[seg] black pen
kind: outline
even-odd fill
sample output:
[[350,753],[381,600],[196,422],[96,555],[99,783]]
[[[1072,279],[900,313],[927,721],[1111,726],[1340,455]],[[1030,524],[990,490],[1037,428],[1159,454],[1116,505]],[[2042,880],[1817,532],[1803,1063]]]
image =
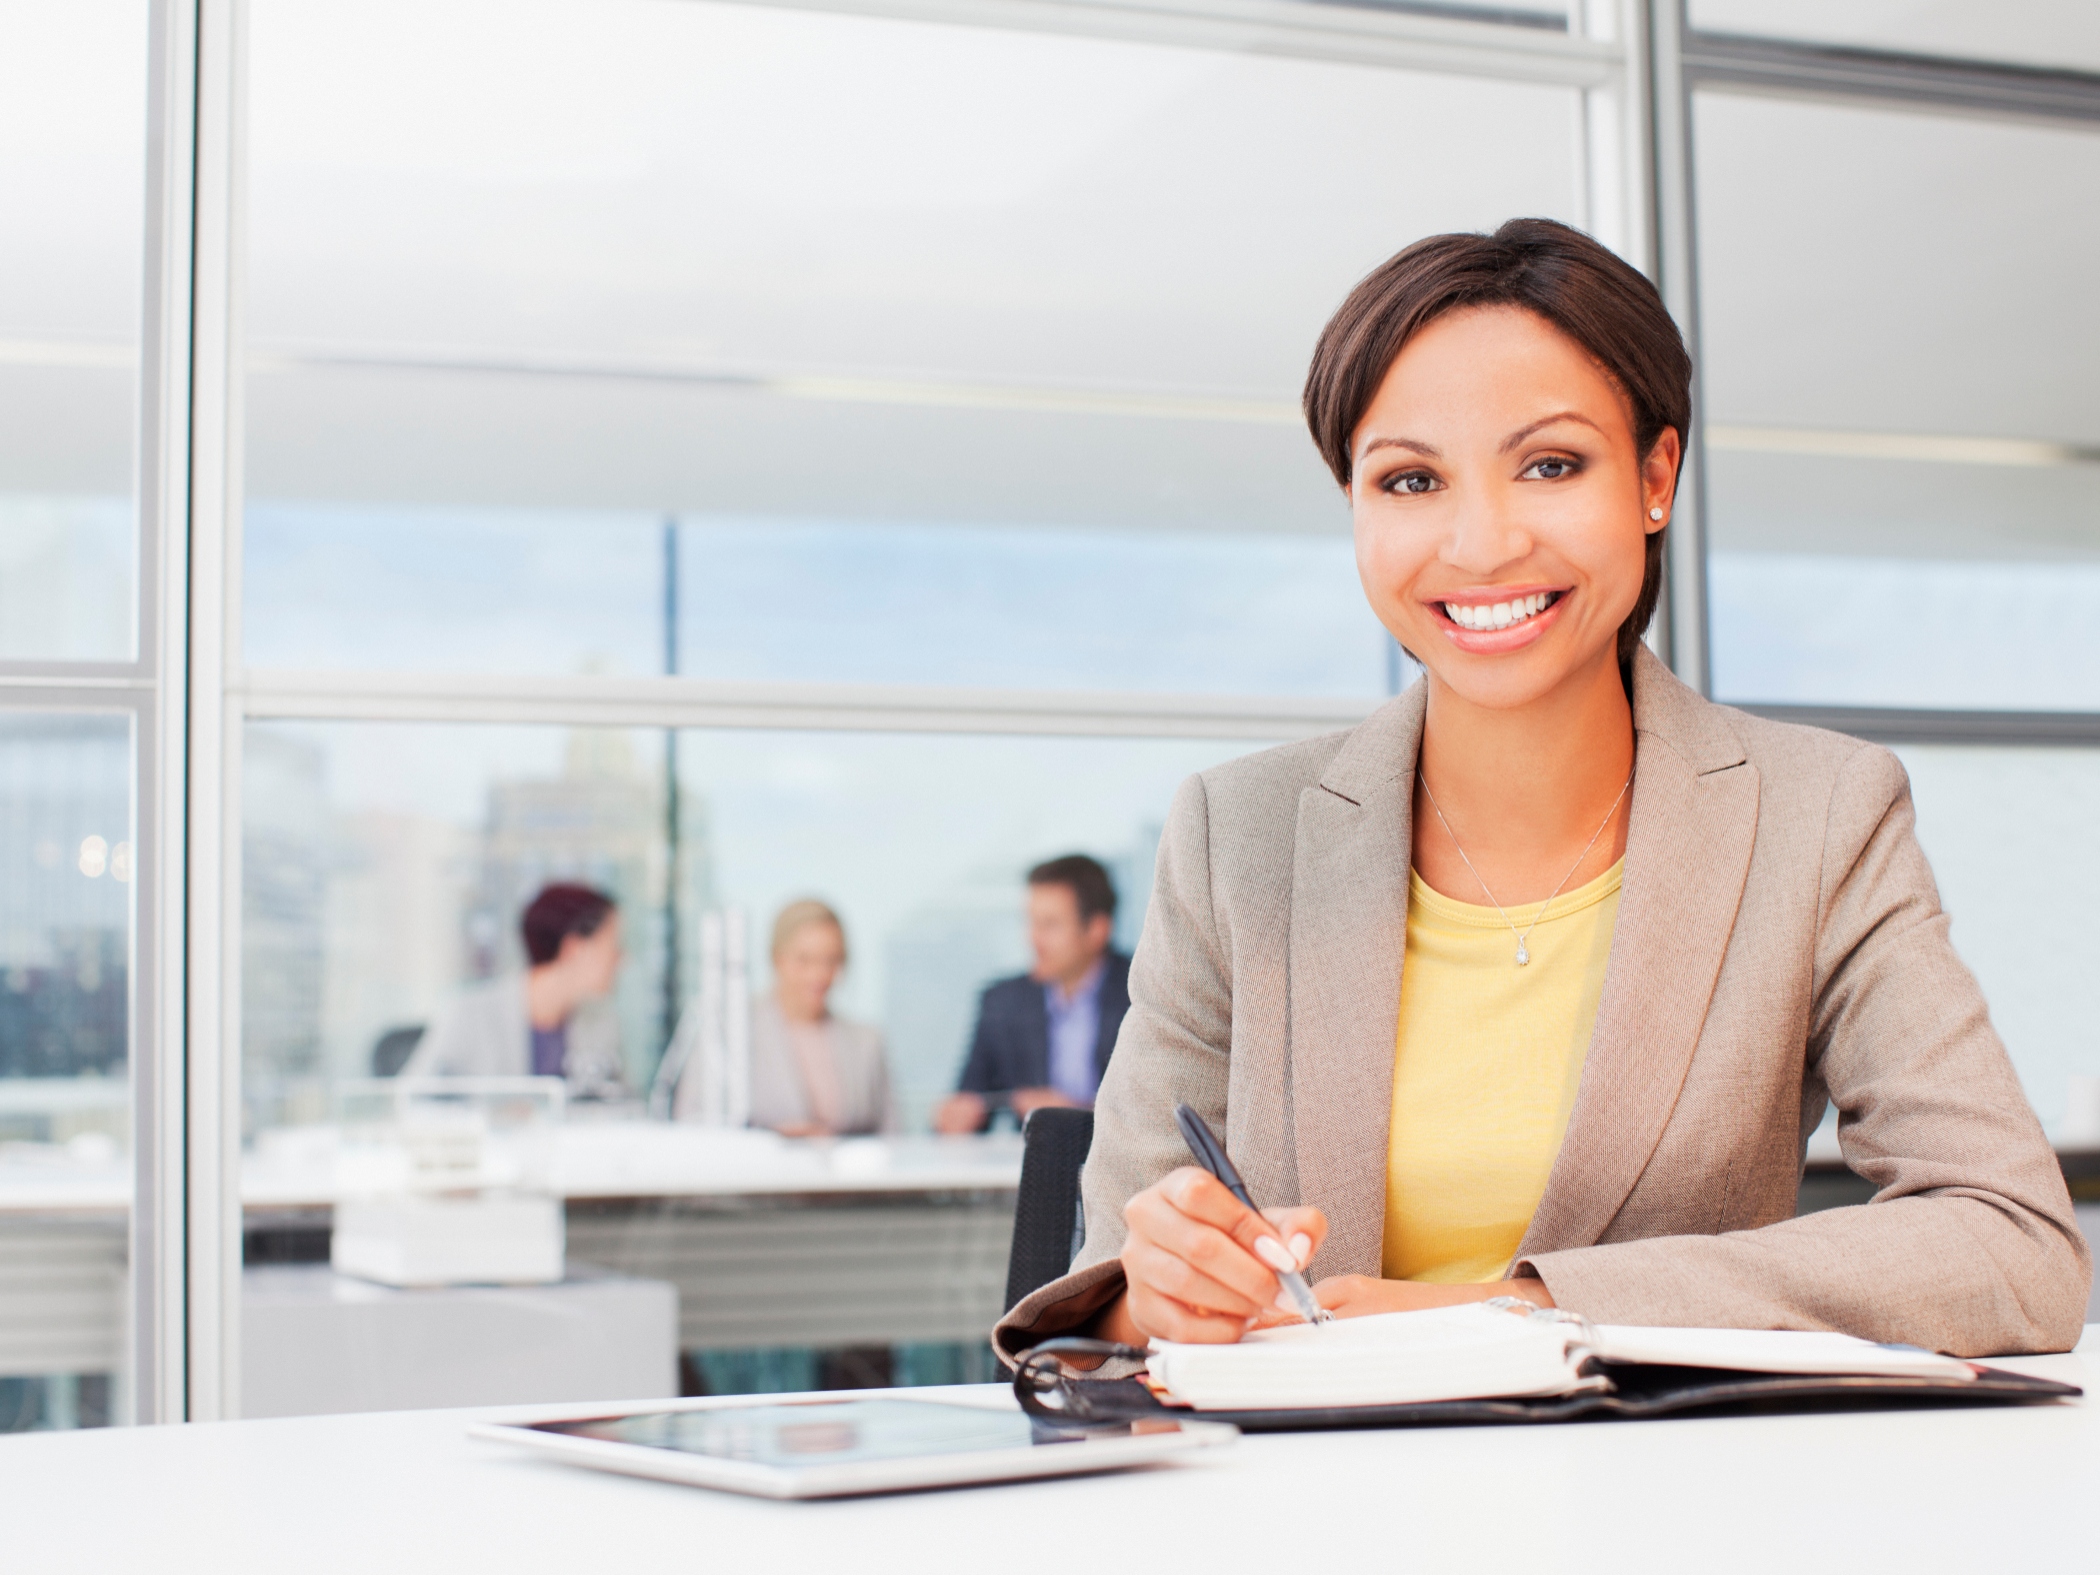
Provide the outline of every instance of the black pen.
[[[1175,1118],[1186,1143],[1199,1165],[1221,1182],[1233,1196],[1252,1212],[1260,1214],[1224,1147],[1200,1115],[1184,1101],[1175,1106]],[[1270,1264],[1286,1292],[1309,1323],[1328,1322],[1333,1315],[1318,1304],[1302,1274],[1296,1270]]]

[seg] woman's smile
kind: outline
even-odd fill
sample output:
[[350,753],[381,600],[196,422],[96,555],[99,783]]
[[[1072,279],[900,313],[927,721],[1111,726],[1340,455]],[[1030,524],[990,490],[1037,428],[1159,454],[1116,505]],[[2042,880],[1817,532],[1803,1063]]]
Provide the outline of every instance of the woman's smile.
[[1567,587],[1546,588],[1515,586],[1454,593],[1431,600],[1426,606],[1448,639],[1456,648],[1478,654],[1490,654],[1518,649],[1537,641],[1556,621],[1556,613],[1570,593]]

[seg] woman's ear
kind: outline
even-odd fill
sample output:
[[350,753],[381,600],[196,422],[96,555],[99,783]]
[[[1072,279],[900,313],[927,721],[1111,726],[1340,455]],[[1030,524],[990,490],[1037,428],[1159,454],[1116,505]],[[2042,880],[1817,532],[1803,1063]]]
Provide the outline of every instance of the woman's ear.
[[1673,427],[1666,427],[1656,440],[1642,466],[1644,525],[1649,535],[1659,531],[1669,523],[1673,512],[1675,488],[1683,450],[1680,433]]

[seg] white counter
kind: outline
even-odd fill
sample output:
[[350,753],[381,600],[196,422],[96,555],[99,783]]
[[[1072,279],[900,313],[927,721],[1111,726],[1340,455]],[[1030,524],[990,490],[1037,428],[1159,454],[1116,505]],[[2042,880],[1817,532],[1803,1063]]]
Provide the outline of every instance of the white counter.
[[[577,1121],[555,1134],[554,1187],[570,1201],[569,1259],[678,1286],[681,1349],[825,1346],[978,1340],[1002,1310],[1013,1203],[1022,1157],[1018,1134],[811,1141],[659,1123]],[[123,1159],[105,1143],[0,1147],[0,1376],[108,1371],[118,1362],[124,1307],[125,1221],[132,1181]],[[276,1215],[320,1214],[336,1201],[332,1133],[314,1128],[275,1134],[244,1163],[242,1192],[252,1223]]]
[[[771,1133],[715,1130],[653,1122],[579,1123],[564,1126],[556,1136],[555,1189],[568,1198],[832,1195],[893,1193],[1012,1192],[1018,1185],[1022,1146],[1019,1134],[822,1141],[782,1139]],[[132,1180],[128,1160],[103,1145],[75,1153],[62,1146],[13,1144],[0,1151],[0,1214],[118,1213],[129,1206]],[[336,1195],[331,1132],[324,1127],[268,1134],[260,1151],[244,1156],[241,1199],[248,1208],[318,1207],[332,1205]]]

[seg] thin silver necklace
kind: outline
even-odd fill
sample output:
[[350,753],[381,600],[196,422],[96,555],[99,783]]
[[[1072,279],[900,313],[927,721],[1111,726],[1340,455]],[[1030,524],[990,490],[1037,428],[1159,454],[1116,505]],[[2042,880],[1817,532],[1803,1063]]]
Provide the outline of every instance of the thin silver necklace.
[[1514,963],[1521,968],[1529,964],[1528,937],[1543,918],[1547,909],[1579,868],[1612,819],[1631,786],[1633,779],[1632,772],[1601,823],[1574,863],[1542,904],[1530,924],[1520,933],[1485,882],[1457,838],[1427,782],[1426,775],[1418,768],[1418,777],[1436,815],[1463,861],[1517,941]]

